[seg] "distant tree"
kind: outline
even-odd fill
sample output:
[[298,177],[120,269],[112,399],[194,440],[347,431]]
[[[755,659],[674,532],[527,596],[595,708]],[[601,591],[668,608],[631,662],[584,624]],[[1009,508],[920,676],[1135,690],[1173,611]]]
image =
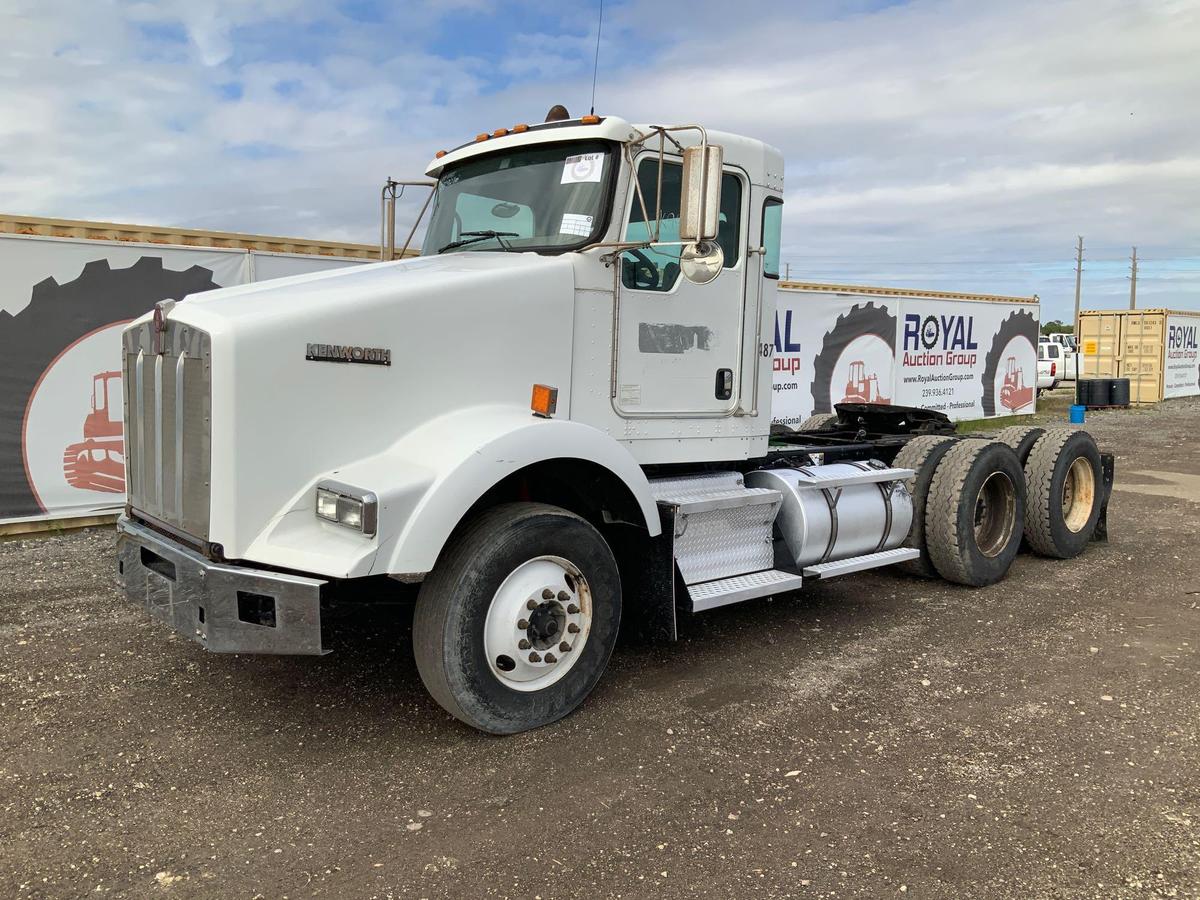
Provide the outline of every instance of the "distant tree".
[[1065,324],[1058,320],[1053,320],[1042,324],[1040,332],[1044,335],[1049,335],[1057,333],[1061,333],[1072,334],[1074,330],[1072,325]]

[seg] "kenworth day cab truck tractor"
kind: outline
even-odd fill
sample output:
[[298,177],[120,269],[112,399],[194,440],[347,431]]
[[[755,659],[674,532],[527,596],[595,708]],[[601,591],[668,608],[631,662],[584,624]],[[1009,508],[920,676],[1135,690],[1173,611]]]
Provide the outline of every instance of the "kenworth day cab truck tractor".
[[489,132],[432,160],[430,217],[419,257],[217,290],[161,304],[123,333],[129,503],[119,525],[119,571],[129,598],[211,652],[322,654],[330,606],[366,585],[416,591],[413,644],[420,675],[436,701],[460,720],[490,733],[514,733],[554,721],[576,709],[596,683],[613,651],[619,624],[666,639],[676,637],[677,617],[798,588],[805,583],[889,565],[975,587],[1002,579],[1024,539],[1037,553],[1067,559],[1103,534],[1113,465],[1085,431],[1017,426],[992,439],[960,438],[942,414],[881,404],[846,404],[795,429],[771,428],[773,334],[784,180],[782,154],[761,141],[693,126],[635,125],[616,117],[589,116]]

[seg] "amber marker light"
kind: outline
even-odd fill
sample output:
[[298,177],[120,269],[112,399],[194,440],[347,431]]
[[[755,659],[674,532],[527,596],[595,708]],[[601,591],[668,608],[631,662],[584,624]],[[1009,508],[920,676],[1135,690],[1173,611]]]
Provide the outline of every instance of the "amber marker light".
[[556,410],[558,388],[540,384],[534,384],[532,390],[531,409],[535,415],[547,418],[552,417]]
[[586,125],[590,125],[599,124],[600,120],[600,117],[593,114],[581,116],[580,123]]
[[518,134],[523,133],[529,130],[529,125],[523,123],[515,125],[512,129],[512,132]]
[[440,159],[446,155],[447,155],[447,151],[443,149],[438,151],[435,155],[435,158]]
[[485,133],[480,133],[476,135],[475,140],[477,142],[481,142],[486,140],[490,137],[488,133],[484,132]]
[[499,128],[492,132],[492,137],[502,137],[508,135],[508,130],[505,128]]

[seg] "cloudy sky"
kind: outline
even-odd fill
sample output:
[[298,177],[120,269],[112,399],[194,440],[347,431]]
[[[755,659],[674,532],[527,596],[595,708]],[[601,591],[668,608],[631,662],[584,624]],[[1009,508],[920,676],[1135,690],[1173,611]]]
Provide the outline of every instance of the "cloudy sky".
[[[1042,295],[1044,320],[1071,316],[1075,235],[1085,237],[1084,307],[1126,306],[1129,245],[1140,248],[1139,305],[1200,309],[1200,0],[1007,0],[1003,3],[950,0],[807,2],[606,0],[596,110],[638,121],[690,120],[760,138],[783,149],[788,165],[783,259],[796,279]],[[597,0],[440,0],[428,3],[374,0],[160,0],[4,0],[0,14],[0,212],[69,217],[374,242],[378,234],[378,190],[385,177],[418,177],[434,151],[493,128],[539,119],[557,101],[582,114],[590,102]]]

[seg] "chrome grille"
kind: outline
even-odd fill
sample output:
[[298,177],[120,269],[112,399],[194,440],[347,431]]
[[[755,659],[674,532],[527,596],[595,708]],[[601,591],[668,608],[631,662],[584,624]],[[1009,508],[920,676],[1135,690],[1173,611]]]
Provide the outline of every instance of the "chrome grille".
[[134,509],[155,520],[206,541],[209,536],[210,419],[211,401],[211,352],[209,335],[199,329],[167,320],[156,346],[153,321],[125,331],[123,379],[125,395],[125,424],[128,496]]

